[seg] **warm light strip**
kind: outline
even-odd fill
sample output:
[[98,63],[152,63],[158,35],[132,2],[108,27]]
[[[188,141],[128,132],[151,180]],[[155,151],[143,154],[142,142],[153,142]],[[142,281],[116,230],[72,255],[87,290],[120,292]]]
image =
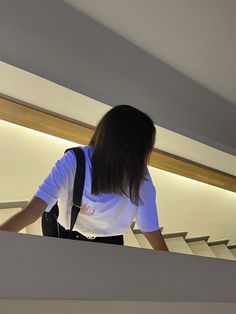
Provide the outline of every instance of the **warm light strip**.
[[[86,126],[82,123],[78,122],[70,122],[67,118],[58,117],[51,113],[46,113],[12,101],[0,98],[0,118],[6,121],[10,122],[64,139],[85,145],[88,143],[93,133],[94,127],[90,126]],[[236,192],[236,177],[214,169],[199,164],[177,156],[155,149],[152,153],[150,160],[150,166],[154,167],[205,183],[231,191]]]

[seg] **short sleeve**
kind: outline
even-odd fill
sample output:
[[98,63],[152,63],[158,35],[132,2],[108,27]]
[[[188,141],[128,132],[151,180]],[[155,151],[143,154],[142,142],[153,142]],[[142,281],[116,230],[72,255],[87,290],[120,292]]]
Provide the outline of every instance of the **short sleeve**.
[[142,199],[142,204],[138,207],[136,219],[137,224],[139,229],[143,232],[150,232],[159,230],[159,225],[157,208],[156,203],[156,190],[151,178],[149,172],[141,187],[140,195]]
[[45,201],[48,205],[45,211],[49,211],[52,207],[58,200],[59,194],[61,189],[67,185],[69,181],[69,176],[73,176],[75,174],[76,164],[76,159],[73,152],[69,151],[59,160],[58,160],[47,177],[44,181],[39,187],[35,195],[36,196]]

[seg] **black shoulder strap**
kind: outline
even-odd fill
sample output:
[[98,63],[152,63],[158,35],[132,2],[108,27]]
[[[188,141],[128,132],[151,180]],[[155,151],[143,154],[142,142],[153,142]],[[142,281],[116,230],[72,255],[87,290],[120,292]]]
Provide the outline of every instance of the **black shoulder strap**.
[[80,147],[76,147],[74,148],[68,149],[64,152],[70,151],[68,150],[73,151],[76,157],[76,170],[74,182],[73,193],[73,203],[71,211],[70,234],[72,231],[74,226],[81,207],[82,196],[84,187],[85,175],[85,156],[83,151]]

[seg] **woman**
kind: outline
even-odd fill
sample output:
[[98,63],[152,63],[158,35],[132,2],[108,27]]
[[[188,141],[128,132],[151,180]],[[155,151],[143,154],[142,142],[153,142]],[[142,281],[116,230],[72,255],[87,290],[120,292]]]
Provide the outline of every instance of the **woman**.
[[[128,230],[135,218],[139,227],[154,249],[168,250],[159,229],[154,186],[147,168],[149,157],[154,145],[155,137],[155,128],[152,120],[144,113],[128,105],[120,105],[110,110],[100,121],[88,146],[80,148],[84,151],[86,163],[85,180],[81,209],[73,230],[78,234],[77,239],[82,240],[119,244],[123,245],[123,234]],[[59,198],[59,214],[58,221],[65,229],[69,229],[71,204],[73,193],[73,185],[76,168],[76,159],[73,151],[68,151],[55,165],[50,174],[39,188],[35,195],[25,208],[11,218],[1,226],[0,230],[17,232],[41,217],[44,211],[48,212]]]

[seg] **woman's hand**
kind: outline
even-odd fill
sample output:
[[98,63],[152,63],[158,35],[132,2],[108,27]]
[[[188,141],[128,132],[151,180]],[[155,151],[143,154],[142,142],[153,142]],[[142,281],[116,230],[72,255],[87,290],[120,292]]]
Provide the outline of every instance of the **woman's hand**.
[[160,230],[156,231],[150,232],[143,232],[144,236],[146,237],[148,241],[155,250],[160,250],[169,251],[167,246],[162,235]]

